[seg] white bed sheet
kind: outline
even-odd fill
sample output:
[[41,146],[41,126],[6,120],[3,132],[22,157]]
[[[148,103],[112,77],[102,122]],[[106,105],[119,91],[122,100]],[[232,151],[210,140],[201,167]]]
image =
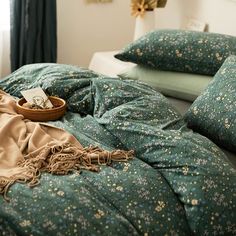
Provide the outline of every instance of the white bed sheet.
[[90,69],[98,73],[106,75],[112,77],[117,77],[117,74],[126,69],[131,67],[135,65],[135,64],[127,62],[124,62],[117,59],[113,56],[119,51],[108,51],[106,52],[98,52],[94,53],[94,54],[89,65],[89,69]]

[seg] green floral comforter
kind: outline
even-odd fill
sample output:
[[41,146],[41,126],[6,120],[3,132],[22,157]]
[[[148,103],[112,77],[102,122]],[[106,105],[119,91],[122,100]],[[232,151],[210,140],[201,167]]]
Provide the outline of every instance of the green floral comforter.
[[57,95],[65,99],[68,104],[68,111],[62,119],[50,123],[56,126],[61,127],[72,133],[85,146],[92,144],[110,150],[118,148],[135,149],[135,157],[132,161],[120,163],[114,163],[110,166],[102,166],[99,173],[85,171],[64,176],[59,176],[47,174],[42,175],[40,185],[30,189],[27,185],[17,183],[12,186],[8,194],[11,200],[8,204],[0,197],[0,235],[134,235],[232,235],[236,235],[236,172],[219,148],[206,138],[188,129],[179,113],[170,105],[165,97],[146,85],[136,81],[124,81],[113,78],[107,78],[87,70],[73,66],[54,64],[36,64],[24,66],[6,78],[0,81],[0,88],[13,95],[20,97],[20,91],[40,86],[50,95]]

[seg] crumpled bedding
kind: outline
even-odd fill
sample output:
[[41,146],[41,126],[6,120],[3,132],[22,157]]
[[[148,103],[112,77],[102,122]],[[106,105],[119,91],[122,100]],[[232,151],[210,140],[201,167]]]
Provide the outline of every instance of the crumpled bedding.
[[113,161],[127,161],[133,157],[133,150],[128,151],[120,150],[114,150],[110,152],[94,146],[87,147],[83,147],[75,137],[64,130],[44,123],[34,122],[24,118],[23,115],[17,113],[16,100],[1,90],[0,91],[0,151],[0,194],[2,194],[6,200],[10,200],[7,197],[7,192],[10,186],[17,182],[26,183],[31,187],[39,184],[40,174],[44,172],[55,174],[67,174],[74,170],[79,171],[82,169],[97,171],[100,164],[104,165],[109,164]]
[[235,213],[236,209],[236,171],[227,160],[223,152],[213,143],[208,139],[188,129],[180,114],[170,105],[166,98],[145,84],[137,81],[125,81],[115,78],[107,78],[85,69],[67,65],[51,64],[36,64],[23,67],[0,82],[0,88],[14,96],[20,96],[20,90],[41,86],[50,95],[56,95],[65,99],[68,104],[68,113],[60,120],[49,123],[57,127],[63,128],[75,136],[83,146],[92,144],[111,150],[115,148],[135,150],[135,159],[126,163],[113,163],[110,167],[102,166],[99,173],[84,171],[79,175],[75,172],[69,175],[62,176],[43,174],[41,184],[31,189],[24,185],[18,183],[12,186],[8,195],[14,199],[9,204],[0,199],[0,232],[11,235],[46,235],[163,235],[236,235]]

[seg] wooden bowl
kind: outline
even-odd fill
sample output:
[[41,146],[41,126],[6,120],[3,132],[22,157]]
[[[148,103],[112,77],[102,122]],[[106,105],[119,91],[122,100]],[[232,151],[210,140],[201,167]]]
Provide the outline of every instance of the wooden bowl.
[[21,98],[16,104],[18,113],[23,115],[25,119],[28,119],[34,121],[47,121],[56,120],[60,118],[65,114],[66,110],[66,102],[62,99],[57,97],[51,96],[48,97],[52,104],[53,104],[54,108],[46,109],[32,109],[21,106],[27,101],[23,98]]

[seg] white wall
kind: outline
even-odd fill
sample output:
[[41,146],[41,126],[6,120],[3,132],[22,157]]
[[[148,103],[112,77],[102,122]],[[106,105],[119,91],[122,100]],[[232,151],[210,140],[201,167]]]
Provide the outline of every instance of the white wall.
[[[135,18],[131,15],[130,0],[115,0],[111,3],[98,4],[88,4],[83,0],[57,0],[58,26],[58,63],[75,64],[80,66],[87,67],[94,52],[99,51],[103,51],[118,50],[133,40],[134,34]],[[156,28],[179,28],[182,21],[182,9],[181,2],[184,0],[168,0],[166,7],[162,9],[156,9]]]
[[10,34],[9,30],[0,30],[0,79],[4,77],[10,73],[10,38]]
[[[99,51],[119,50],[128,43],[133,40],[135,20],[130,14],[130,0],[115,0],[111,3],[101,4],[86,4],[84,0],[57,0],[58,10],[58,63],[76,64],[80,66],[87,67],[94,52]],[[189,19],[192,18],[207,23],[209,32],[215,32],[236,35],[236,0],[168,0],[166,7],[161,9],[156,9],[156,28],[180,28],[184,27]]]
[[130,0],[115,0],[111,3],[104,3],[88,4],[83,0],[57,0],[58,16],[58,62],[61,63],[74,64],[87,67],[94,51],[99,51],[116,50],[121,48],[126,44],[131,41],[134,33],[134,18],[130,16]]
[[[84,0],[57,0],[58,20],[58,63],[72,64],[87,67],[94,52],[99,51],[118,50],[128,43],[133,40],[135,20],[130,14],[130,0],[115,0],[111,3],[97,4],[86,4]],[[236,0],[168,0],[166,7],[162,9],[156,9],[156,28],[180,28],[186,23],[189,18],[193,18],[205,22],[209,25],[209,31],[214,32],[230,34],[236,36]],[[2,60],[2,72],[5,76],[10,72],[9,57],[5,52]]]
[[[178,29],[181,27],[182,23],[182,19],[185,14],[183,6],[183,0],[168,0],[166,5],[165,8],[157,8],[155,14],[156,12],[156,28],[160,29],[161,28],[171,28]],[[194,0],[196,1],[198,0]]]
[[191,18],[205,23],[208,25],[208,31],[213,32],[233,35],[236,36],[236,0],[168,0],[166,8],[162,9],[157,9],[156,14],[156,28],[183,28]]
[[211,32],[221,33],[228,34],[236,36],[236,0],[182,0],[183,4],[182,5],[184,14],[183,17],[183,24],[190,18],[194,18],[204,22],[208,24],[209,30]]

